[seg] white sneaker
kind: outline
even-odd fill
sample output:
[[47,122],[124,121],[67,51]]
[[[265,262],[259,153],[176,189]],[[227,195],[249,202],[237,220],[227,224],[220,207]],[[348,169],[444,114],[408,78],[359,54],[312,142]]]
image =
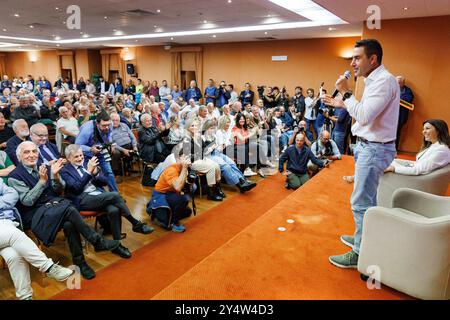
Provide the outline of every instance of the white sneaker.
[[259,168],[258,173],[262,178],[265,178],[265,175],[262,169],[260,169]]
[[245,177],[254,176],[258,174],[254,172],[253,172],[248,166],[244,171],[244,175]]
[[58,281],[64,281],[68,279],[74,272],[74,270],[60,266],[56,263],[52,265],[52,266],[47,274],[48,277],[54,279]]
[[275,168],[276,167],[269,159],[266,163],[266,165],[270,167],[271,168]]

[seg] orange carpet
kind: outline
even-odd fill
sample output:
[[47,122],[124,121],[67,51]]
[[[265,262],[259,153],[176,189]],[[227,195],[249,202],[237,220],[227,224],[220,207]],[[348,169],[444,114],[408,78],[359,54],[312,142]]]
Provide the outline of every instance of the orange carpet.
[[205,258],[276,204],[284,199],[293,192],[284,188],[284,177],[278,174],[260,181],[254,190],[242,195],[237,195],[214,208],[192,219],[186,223],[187,231],[182,234],[176,234],[169,232],[164,236],[134,252],[131,260],[122,260],[98,272],[95,279],[88,281],[82,281],[80,290],[66,290],[55,296],[54,299],[149,299],[166,287]]
[[[348,270],[335,267],[328,262],[328,256],[345,252],[350,249],[339,241],[339,234],[353,234],[354,226],[349,201],[353,186],[343,181],[341,176],[353,174],[353,158],[345,157],[340,161],[336,161],[327,169],[323,170],[315,177],[270,210],[224,245],[191,269],[158,294],[152,299],[271,299],[409,299],[406,295],[384,286],[378,290],[369,290],[355,269]],[[279,226],[287,229],[283,232],[278,230]],[[287,223],[291,218],[294,223]]]

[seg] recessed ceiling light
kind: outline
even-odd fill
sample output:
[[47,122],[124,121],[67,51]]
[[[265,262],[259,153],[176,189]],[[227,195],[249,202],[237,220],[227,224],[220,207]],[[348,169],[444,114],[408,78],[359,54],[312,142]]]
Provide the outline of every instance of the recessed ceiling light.
[[55,10],[59,10],[59,7],[55,7]]
[[330,27],[328,29],[329,31],[333,31],[337,29],[336,28]]
[[405,10],[405,11],[409,9],[409,7],[404,7],[403,10]]
[[214,38],[216,38],[216,35],[211,36]]
[[229,0],[226,2],[231,3],[232,3],[232,0]]
[[33,29],[34,27],[35,26],[31,25],[28,27]]
[[155,25],[154,24],[154,28],[157,28],[159,26]]
[[272,16],[269,14],[266,16],[269,18]]
[[58,44],[55,45],[58,47],[60,47],[60,45]]
[[54,40],[55,39],[57,41],[61,40],[61,37],[59,36],[55,36]]
[[269,32],[264,32],[265,35],[269,34],[267,33]]
[[104,16],[105,21],[107,19],[109,18],[106,16]]
[[5,28],[2,30],[5,32],[8,30]]
[[66,24],[66,21],[61,22],[64,24]]
[[82,36],[83,38],[87,38],[90,36],[87,34],[83,34]]
[[138,42],[137,38],[135,41],[136,42]]
[[17,12],[16,14],[15,12],[14,17],[20,17],[20,16]]
[[205,20],[202,22],[206,24],[207,22],[207,20]]
[[174,40],[173,36],[172,38],[171,36],[170,40]]
[[157,13],[160,13],[162,11],[159,9],[157,9]]

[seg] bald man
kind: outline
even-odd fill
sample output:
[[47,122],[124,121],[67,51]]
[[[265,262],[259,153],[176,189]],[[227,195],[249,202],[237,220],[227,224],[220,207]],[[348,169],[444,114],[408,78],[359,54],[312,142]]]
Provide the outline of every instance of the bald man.
[[57,159],[61,158],[58,150],[56,145],[52,143],[48,140],[48,130],[46,126],[42,123],[38,123],[31,126],[30,131],[30,137],[33,142],[38,146],[39,152],[38,167],[42,164],[48,165],[52,165]]

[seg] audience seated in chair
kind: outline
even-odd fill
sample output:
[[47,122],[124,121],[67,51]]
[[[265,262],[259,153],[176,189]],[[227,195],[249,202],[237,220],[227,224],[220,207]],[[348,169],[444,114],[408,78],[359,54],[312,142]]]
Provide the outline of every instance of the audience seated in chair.
[[[33,143],[35,143],[38,148],[39,152],[39,158],[37,166],[40,166],[41,164],[50,165],[60,158],[60,154],[58,150],[56,145],[48,141],[48,130],[46,126],[42,123],[38,123],[31,126],[30,131],[30,137]],[[62,162],[65,163],[65,160]]]
[[[65,151],[66,159],[70,162],[61,171],[61,176],[65,183],[66,197],[71,200],[78,209],[82,211],[104,211],[108,212],[108,217],[111,224],[113,239],[117,240],[121,240],[121,216],[123,215],[132,225],[132,230],[139,233],[146,234],[152,233],[153,229],[133,217],[129,209],[120,194],[116,192],[107,192],[102,188],[107,185],[107,179],[99,170],[98,160],[94,155],[86,164],[84,161],[84,156],[80,146],[73,144],[67,147]],[[118,248],[112,251],[123,258],[128,258],[132,255],[127,248],[121,245]]]
[[450,139],[447,122],[437,119],[432,119],[424,122],[423,125],[423,139],[421,151],[416,156],[416,161],[411,161],[395,159],[385,172],[391,172],[404,175],[422,175],[427,174],[450,163]]
[[[37,146],[32,141],[25,141],[18,146],[17,150],[18,166],[10,173],[8,184],[18,191],[20,201],[17,205],[22,219],[25,230],[32,228],[33,233],[45,244],[51,244],[54,240],[58,231],[63,228],[72,256],[73,263],[79,267],[82,275],[89,280],[95,277],[95,273],[85,261],[82,249],[80,234],[89,242],[94,245],[96,251],[115,250],[121,243],[116,240],[105,240],[89,226],[85,223],[78,210],[57,196],[64,190],[64,184],[59,174],[62,167],[62,159],[55,161],[50,167],[43,164],[39,167],[37,166],[39,154]],[[33,224],[32,221],[38,221],[39,225]],[[33,219],[34,215],[41,218]],[[50,209],[53,209],[51,214],[49,214]],[[37,229],[40,234],[35,234]]]
[[16,155],[16,151],[19,144],[24,141],[30,140],[30,133],[29,128],[27,122],[23,119],[18,119],[14,121],[12,126],[15,133],[15,135],[7,141],[6,148],[6,152],[10,158],[13,163],[17,166],[19,162]]
[[145,162],[152,163],[158,163],[163,161],[170,153],[165,146],[161,138],[169,135],[169,129],[165,129],[162,125],[158,128],[152,118],[149,114],[143,114],[141,117],[142,128],[138,131],[138,148],[140,156]]
[[115,113],[111,113],[110,115],[113,127],[112,132],[112,140],[115,146],[112,156],[112,168],[116,175],[125,175],[125,172],[122,172],[121,163],[122,158],[127,162],[130,170],[131,170],[131,165],[130,163],[133,152],[137,152],[138,150],[136,138],[131,130],[125,123],[121,122],[119,114]]
[[4,259],[7,264],[15,289],[17,298],[21,300],[28,300],[32,299],[33,291],[31,284],[30,273],[28,263],[39,269],[40,272],[44,273],[50,278],[60,281],[65,281],[73,274],[73,270],[57,265],[41,251],[37,246],[19,227],[21,227],[21,220],[18,212],[15,206],[20,197],[14,188],[7,186],[0,178],[0,254]]

